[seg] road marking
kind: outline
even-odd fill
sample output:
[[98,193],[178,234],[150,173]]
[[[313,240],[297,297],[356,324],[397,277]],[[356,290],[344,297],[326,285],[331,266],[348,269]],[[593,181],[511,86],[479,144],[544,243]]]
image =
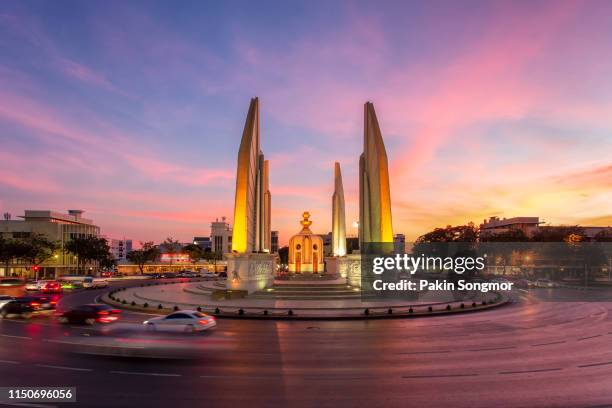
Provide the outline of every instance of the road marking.
[[86,368],[71,367],[63,366],[50,365],[42,364],[35,364],[35,366],[46,368],[60,369],[64,370],[81,371],[93,371],[92,369]]
[[109,372],[113,374],[134,375],[144,375],[149,376],[170,377],[180,377],[181,375],[182,374],[164,373],[158,373],[138,372],[118,371],[111,371]]
[[20,364],[20,362],[11,360],[0,360],[0,363],[11,364]]
[[397,354],[402,355],[406,355],[425,354],[434,354],[445,353],[449,353],[452,351],[448,350],[441,350],[439,351],[427,351],[407,352],[402,352]]
[[603,362],[595,363],[580,365],[576,366],[579,368],[593,367],[598,366],[611,365],[612,363],[612,361],[607,361],[609,362]]
[[13,338],[27,340],[32,340],[32,338],[31,337],[23,336],[10,335],[4,334],[0,334],[0,336],[9,338]]
[[531,345],[533,347],[544,346],[549,345],[553,345],[566,343],[566,341],[564,340],[560,341],[556,341],[547,343],[542,343]]
[[502,347],[495,347],[489,348],[473,349],[467,350],[472,352],[485,351],[504,350],[507,349],[514,349],[517,347],[515,346],[506,346]]
[[480,374],[474,373],[466,373],[464,374],[442,374],[420,375],[404,375],[401,377],[407,379],[428,378],[442,378],[463,377],[470,377],[477,376]]
[[579,338],[576,340],[579,341],[595,338],[603,336],[601,335],[603,334],[600,334],[596,335],[587,337]]
[[552,368],[548,369],[538,369],[532,370],[512,371],[507,371],[497,373],[502,375],[509,374],[513,374],[534,373],[545,372],[560,371],[564,369],[562,368]]
[[282,376],[247,376],[249,375],[243,376],[221,375],[201,375],[200,378],[206,378],[229,379],[236,380],[243,379],[247,380],[254,379],[272,379],[279,380],[283,378]]

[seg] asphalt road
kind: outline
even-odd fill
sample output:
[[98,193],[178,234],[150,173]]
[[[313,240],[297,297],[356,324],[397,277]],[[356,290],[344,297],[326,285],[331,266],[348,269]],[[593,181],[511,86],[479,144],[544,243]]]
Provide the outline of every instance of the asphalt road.
[[[188,338],[197,346],[198,355],[189,360],[142,359],[81,355],[57,350],[57,340],[96,336],[96,329],[57,325],[52,319],[36,318],[29,322],[5,320],[0,323],[0,386],[77,386],[78,406],[95,407],[125,406],[138,407],[208,407],[249,406],[331,407],[352,406],[381,407],[553,407],[589,407],[612,406],[612,322],[610,318],[612,303],[540,302],[533,295],[523,294],[515,304],[486,312],[416,319],[344,321],[295,321],[219,320],[215,332]],[[75,293],[65,297],[60,306],[65,307],[93,301],[102,291],[96,290]],[[125,311],[122,321],[140,323],[148,316]],[[127,336],[121,340],[129,347],[131,339]]]

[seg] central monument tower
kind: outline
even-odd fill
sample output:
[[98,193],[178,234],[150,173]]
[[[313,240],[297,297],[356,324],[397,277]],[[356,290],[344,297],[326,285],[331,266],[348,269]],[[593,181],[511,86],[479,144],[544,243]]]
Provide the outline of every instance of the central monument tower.
[[360,182],[359,191],[360,195],[359,238],[361,249],[363,243],[373,242],[378,243],[393,243],[390,189],[389,182],[388,160],[385,147],[374,108],[372,102],[367,102],[364,106],[364,150],[360,157],[359,166]]
[[242,290],[250,293],[264,288],[273,284],[275,264],[273,255],[269,254],[271,242],[271,195],[269,189],[269,164],[260,148],[260,128],[259,101],[257,97],[251,99],[238,153],[232,245],[232,253],[226,255],[228,263],[228,270],[227,289]]

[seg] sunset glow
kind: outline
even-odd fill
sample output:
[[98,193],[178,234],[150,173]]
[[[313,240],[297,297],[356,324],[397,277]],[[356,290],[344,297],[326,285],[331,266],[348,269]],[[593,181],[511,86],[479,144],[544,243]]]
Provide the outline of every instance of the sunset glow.
[[[225,215],[232,223],[237,155],[250,97],[260,97],[261,145],[270,164],[270,189],[272,196],[272,230],[279,230],[282,245],[296,232],[296,219],[307,209],[317,221],[313,233],[330,232],[335,160],[341,163],[348,221],[358,218],[359,156],[363,147],[363,103],[373,101],[388,155],[394,233],[405,233],[410,240],[440,225],[480,222],[487,216],[535,216],[555,224],[612,225],[612,57],[612,2],[523,2],[448,2],[441,9],[436,2],[388,2],[384,10],[369,2],[337,2],[324,9],[307,2],[267,3],[254,2],[200,3],[178,9],[168,2],[139,7],[137,3],[64,3],[4,2],[0,9],[0,211],[19,216],[26,209],[84,209],[107,236],[159,241],[170,235],[184,243],[210,232],[210,222]],[[346,234],[355,235],[357,229],[349,227]]]

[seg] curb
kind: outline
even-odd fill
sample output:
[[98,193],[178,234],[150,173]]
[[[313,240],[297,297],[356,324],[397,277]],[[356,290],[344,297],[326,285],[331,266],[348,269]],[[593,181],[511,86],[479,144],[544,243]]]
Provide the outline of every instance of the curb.
[[[420,308],[427,307],[427,305],[416,305],[413,313],[407,312],[392,312],[394,313],[370,311],[368,308],[363,308],[364,313],[356,315],[333,315],[329,316],[321,315],[300,315],[293,310],[299,311],[301,309],[282,308],[284,309],[265,309],[259,313],[249,313],[240,308],[233,311],[224,311],[219,308],[214,309],[208,308],[201,308],[202,311],[219,318],[248,319],[279,320],[356,320],[379,319],[418,318],[449,315],[482,311],[486,311],[506,305],[513,301],[509,298],[497,293],[498,297],[494,303],[478,304],[474,307],[470,304],[466,302],[465,308],[456,307],[449,310],[446,307],[435,310],[432,306],[432,311],[417,311],[416,308]],[[101,296],[100,300],[115,307],[128,310],[153,314],[167,314],[176,310],[164,307],[160,309],[154,305],[147,308],[137,304],[133,306],[129,303],[110,299],[110,296],[121,290],[108,292]],[[219,309],[219,313],[214,312]]]

